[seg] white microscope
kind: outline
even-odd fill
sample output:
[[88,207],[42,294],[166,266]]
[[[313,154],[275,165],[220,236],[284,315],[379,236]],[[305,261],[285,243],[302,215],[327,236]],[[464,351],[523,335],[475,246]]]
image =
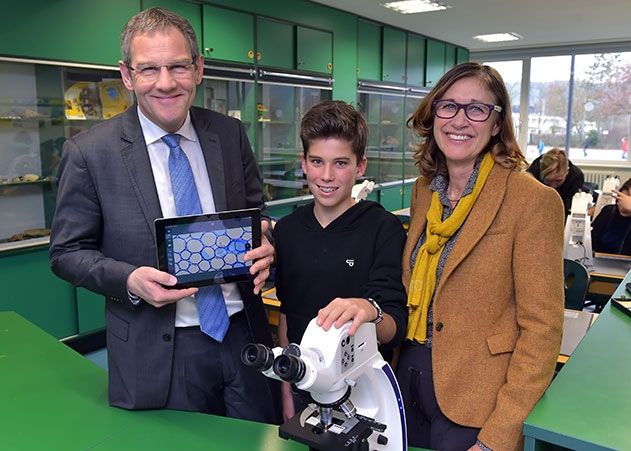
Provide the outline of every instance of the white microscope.
[[571,212],[566,221],[564,233],[564,258],[567,259],[577,261],[588,267],[593,266],[593,256],[591,240],[591,221],[588,214],[588,210],[592,204],[592,198],[591,194],[583,192],[577,192],[572,198]]
[[407,439],[405,415],[401,394],[394,374],[390,366],[378,352],[375,325],[371,323],[363,323],[352,337],[348,333],[350,321],[337,330],[334,326],[325,332],[313,319],[309,324],[299,345],[291,344],[285,348],[278,347],[271,349],[261,344],[248,344],[243,348],[241,357],[244,364],[260,371],[268,377],[292,383],[297,388],[310,393],[312,404],[279,427],[279,437],[295,440],[308,445],[310,449],[331,451],[344,450],[364,451],[381,450],[407,450]]

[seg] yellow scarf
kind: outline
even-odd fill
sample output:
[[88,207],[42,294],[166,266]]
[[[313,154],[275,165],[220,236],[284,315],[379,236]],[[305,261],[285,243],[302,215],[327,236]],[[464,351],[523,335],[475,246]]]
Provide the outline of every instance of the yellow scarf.
[[435,289],[437,267],[443,250],[450,237],[461,227],[474,205],[485,183],[494,164],[494,161],[489,151],[480,164],[478,176],[472,192],[461,198],[453,212],[446,220],[442,222],[443,207],[438,192],[433,192],[430,207],[427,213],[426,238],[425,242],[418,251],[408,290],[408,299],[409,319],[407,335],[407,339],[413,339],[420,343],[424,343],[426,339],[428,309]]

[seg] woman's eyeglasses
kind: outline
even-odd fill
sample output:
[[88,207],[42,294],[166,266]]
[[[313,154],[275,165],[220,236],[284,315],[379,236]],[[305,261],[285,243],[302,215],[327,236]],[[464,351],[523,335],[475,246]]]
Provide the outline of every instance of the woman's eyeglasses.
[[445,119],[450,119],[456,116],[461,109],[464,109],[466,117],[472,121],[477,122],[483,122],[487,120],[493,111],[502,112],[502,106],[476,102],[474,103],[462,104],[449,100],[434,100],[432,103],[432,107],[435,115],[440,118]]

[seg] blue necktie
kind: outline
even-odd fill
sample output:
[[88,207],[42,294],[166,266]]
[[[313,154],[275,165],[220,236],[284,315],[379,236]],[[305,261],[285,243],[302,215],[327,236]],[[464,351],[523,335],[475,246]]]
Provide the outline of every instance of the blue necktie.
[[[180,146],[180,135],[174,134],[167,134],[161,138],[170,149],[169,158],[169,171],[176,210],[178,216],[201,214],[202,209],[193,174],[188,158]],[[201,330],[208,335],[221,343],[229,327],[229,320],[225,303],[221,289],[219,285],[212,285],[207,287],[201,287],[195,296],[199,317]]]

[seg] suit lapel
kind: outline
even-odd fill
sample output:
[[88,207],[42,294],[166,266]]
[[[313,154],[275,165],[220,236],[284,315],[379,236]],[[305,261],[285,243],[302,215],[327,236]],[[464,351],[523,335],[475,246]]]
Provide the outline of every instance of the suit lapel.
[[136,107],[132,107],[124,113],[121,138],[123,142],[121,152],[121,156],[131,182],[136,197],[139,203],[152,236],[154,236],[154,220],[163,216],[161,209],[150,161],[144,138],[138,117]]
[[228,210],[225,176],[223,170],[224,166],[222,149],[219,135],[210,129],[212,125],[209,121],[199,118],[194,108],[191,111],[191,120],[200,141],[200,146],[202,150],[211,186],[216,211]]
[[484,235],[493,222],[502,204],[505,194],[507,181],[510,171],[495,164],[486,182],[484,187],[473,208],[465,222],[453,248],[446,262],[440,282],[436,290],[435,296],[438,296],[441,289],[455,269],[472,250]]

